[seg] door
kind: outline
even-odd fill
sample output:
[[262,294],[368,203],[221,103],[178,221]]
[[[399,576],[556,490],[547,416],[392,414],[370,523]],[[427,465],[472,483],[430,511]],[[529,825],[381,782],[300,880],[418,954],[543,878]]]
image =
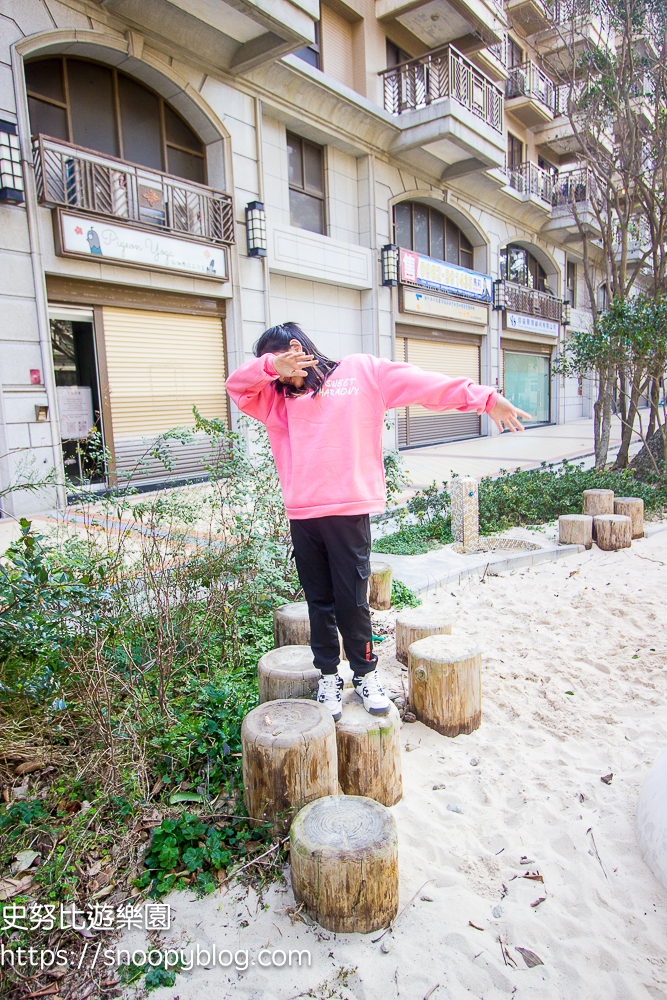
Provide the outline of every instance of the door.
[[549,356],[515,352],[504,350],[504,394],[513,404],[531,414],[532,423],[548,423],[550,419],[550,361]]
[[[397,409],[399,447],[408,447],[420,444],[428,444],[476,436],[480,434],[480,419],[476,412],[466,413],[456,411],[438,412],[419,406],[410,406]],[[405,360],[428,371],[434,371],[454,377],[464,376],[479,383],[480,371],[480,350],[478,344],[445,342],[418,338],[396,337],[396,360]]]

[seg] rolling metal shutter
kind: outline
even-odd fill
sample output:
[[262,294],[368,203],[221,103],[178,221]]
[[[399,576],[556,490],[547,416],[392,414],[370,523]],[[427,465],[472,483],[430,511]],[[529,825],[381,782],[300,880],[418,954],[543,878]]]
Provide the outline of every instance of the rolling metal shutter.
[[323,66],[324,72],[351,88],[354,88],[353,26],[338,13],[322,2],[320,9],[321,19],[321,39]]
[[[469,413],[433,411],[420,406],[410,406],[397,409],[399,447],[439,442],[478,435],[480,431],[480,419],[476,412]],[[480,375],[480,350],[477,344],[458,343],[412,338],[396,337],[396,360],[404,360],[430,371],[439,372],[453,377],[464,376],[478,382]]]
[[[218,317],[103,307],[103,322],[116,466],[119,472],[129,471],[146,450],[146,440],[177,426],[192,426],[194,422],[192,409],[195,404],[203,416],[229,419],[224,379],[226,375],[223,323]],[[210,453],[209,439],[202,434],[191,445],[175,443],[169,446],[175,462],[170,473],[159,463],[141,471],[134,481],[141,482],[159,476],[163,478],[197,475],[202,472],[201,466]]]

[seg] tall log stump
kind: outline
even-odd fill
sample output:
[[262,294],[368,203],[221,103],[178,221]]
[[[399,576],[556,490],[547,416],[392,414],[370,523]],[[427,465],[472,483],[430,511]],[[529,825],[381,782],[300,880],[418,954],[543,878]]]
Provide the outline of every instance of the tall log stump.
[[400,752],[400,717],[397,709],[393,703],[387,716],[371,716],[364,708],[354,690],[342,691],[342,716],[336,724],[336,736],[338,755],[338,778],[343,794],[368,797],[388,807],[397,803],[402,797],[401,761]]
[[314,799],[334,794],[338,791],[337,754],[334,720],[328,709],[316,702],[295,699],[266,702],[249,712],[243,721],[241,730],[244,801],[249,815],[255,819],[272,823],[272,832],[280,836],[288,830],[293,817],[302,806]]
[[[297,602],[284,605],[274,610],[273,614],[274,622],[274,645],[277,647],[293,645],[310,645],[310,623],[307,602]],[[342,640],[339,632],[340,646],[340,660],[347,659]]]
[[[596,515],[614,514],[614,491],[605,489],[592,489],[583,491],[583,507],[582,512],[595,518]],[[596,528],[594,519],[593,526],[593,539],[596,540]]]
[[392,593],[392,568],[387,562],[379,562],[371,561],[371,573],[369,583],[369,601],[370,607],[376,610],[387,610],[391,607]]
[[451,634],[452,628],[451,616],[444,612],[432,607],[419,607],[402,611],[396,618],[396,658],[403,664],[408,665],[408,649],[413,642],[432,635]]
[[569,514],[559,516],[559,544],[571,544],[584,545],[586,549],[591,549],[592,543],[593,517],[587,514]]
[[317,690],[321,671],[314,666],[312,649],[305,645],[287,645],[272,650],[262,656],[258,663],[258,687],[260,704],[269,701],[296,698],[310,698]]
[[294,820],[290,834],[291,881],[296,901],[303,905],[308,915],[326,929],[338,933],[368,933],[388,926],[398,912],[398,846],[395,820],[387,808],[372,799],[358,796],[339,795],[321,798],[304,807]]
[[631,546],[632,532],[632,522],[629,516],[614,514],[598,515],[594,518],[594,531],[597,544],[599,548],[605,551],[613,551]]
[[411,644],[408,653],[410,707],[419,721],[447,737],[454,737],[462,733],[471,733],[481,725],[481,653],[477,644],[468,639],[445,634],[423,638]]
[[621,498],[614,497],[614,513],[630,517],[632,524],[632,539],[642,538],[644,535],[644,500],[640,498],[627,497]]

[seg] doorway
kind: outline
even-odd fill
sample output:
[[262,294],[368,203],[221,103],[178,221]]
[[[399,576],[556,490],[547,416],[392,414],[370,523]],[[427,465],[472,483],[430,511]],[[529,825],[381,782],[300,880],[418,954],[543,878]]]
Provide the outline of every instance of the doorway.
[[525,353],[516,353],[504,350],[504,385],[506,398],[517,407],[530,413],[532,418],[532,425],[550,422],[550,361],[549,356]]

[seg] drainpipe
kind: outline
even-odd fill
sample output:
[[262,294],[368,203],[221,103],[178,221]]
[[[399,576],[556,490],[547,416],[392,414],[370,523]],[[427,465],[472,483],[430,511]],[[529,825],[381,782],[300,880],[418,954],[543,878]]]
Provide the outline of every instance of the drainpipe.
[[23,85],[23,58],[13,45],[11,49],[12,69],[17,111],[17,121],[24,178],[26,211],[29,235],[30,253],[35,293],[36,310],[40,344],[42,370],[49,409],[49,421],[51,430],[53,462],[59,481],[57,488],[57,504],[61,507],[66,506],[65,480],[57,405],[57,398],[53,365],[50,327],[48,316],[48,303],[44,270],[42,263],[41,243],[38,220],[38,205],[30,136],[30,124],[26,91]]

